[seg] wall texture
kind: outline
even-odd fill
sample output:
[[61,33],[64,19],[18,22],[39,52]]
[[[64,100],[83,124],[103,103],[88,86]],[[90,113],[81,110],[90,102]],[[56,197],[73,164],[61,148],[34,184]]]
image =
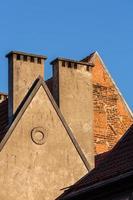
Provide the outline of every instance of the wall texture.
[[[3,200],[49,200],[54,199],[62,193],[61,189],[71,185],[86,174],[87,170],[68,135],[63,125],[42,86],[29,105],[0,154],[0,199]],[[113,147],[132,123],[133,121],[132,113],[128,107],[105,67],[99,55],[95,53],[83,60],[94,63],[94,68],[89,68],[85,65],[77,63],[65,61],[65,63],[59,61],[54,66],[54,75],[52,81],[52,93],[69,126],[72,130],[91,167],[94,167],[94,153],[99,154],[109,150]],[[11,89],[12,99],[9,99],[13,106],[14,112],[38,75],[43,75],[43,62],[35,64],[29,60],[26,61],[17,59],[16,54],[13,58],[13,65],[10,72]],[[45,130],[43,135],[37,130]]]
[[8,94],[9,100],[9,107],[8,111],[9,113],[9,117],[12,118],[12,114],[13,115],[23,99],[31,87],[32,85],[39,75],[43,77],[44,77],[44,59],[29,55],[28,54],[26,55],[20,52],[21,53],[13,52],[12,54],[12,52],[7,55],[9,64],[9,82],[8,80],[9,88],[9,96]]
[[84,59],[84,61],[93,62],[94,66],[92,69],[93,92],[94,117],[94,124],[93,129],[95,144],[95,153],[97,154],[102,153],[109,150],[113,147],[126,131],[133,122],[132,112],[130,111],[118,89],[107,70],[103,62],[97,52]]
[[[58,196],[63,192],[62,188],[69,186],[75,182],[87,172],[87,171],[81,159],[69,137],[64,127],[52,105],[47,96],[42,86],[41,86],[39,90],[33,99],[24,113],[6,144],[0,153],[0,199],[3,200],[50,200],[54,199]],[[37,127],[42,127],[44,131],[44,143],[41,144],[43,138],[39,131],[31,136],[32,131]],[[39,142],[40,144],[36,144]]]
[[79,63],[79,64],[75,62],[61,61],[61,60],[55,63],[54,62],[53,94],[58,104],[60,109],[68,124],[75,136],[86,157],[92,168],[94,167],[94,143],[92,129],[93,117],[92,86],[92,77],[88,66]]

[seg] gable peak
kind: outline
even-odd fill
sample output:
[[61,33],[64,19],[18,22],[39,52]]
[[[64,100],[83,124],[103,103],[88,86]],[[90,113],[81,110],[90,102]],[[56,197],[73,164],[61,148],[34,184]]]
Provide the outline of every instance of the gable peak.
[[102,60],[101,57],[97,51],[95,51],[93,52],[81,60],[83,62],[94,62],[95,58],[97,57],[101,60]]

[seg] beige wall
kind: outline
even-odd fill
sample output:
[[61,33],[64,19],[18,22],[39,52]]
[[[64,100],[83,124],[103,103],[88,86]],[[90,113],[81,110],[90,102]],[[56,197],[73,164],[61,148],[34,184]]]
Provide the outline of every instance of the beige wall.
[[[44,77],[44,61],[45,60],[41,59],[41,64],[37,63],[37,58],[29,56],[27,56],[27,61],[24,61],[24,55],[20,55],[20,60],[17,60],[17,54],[11,54],[13,55],[9,56],[9,117],[12,117],[12,114],[15,113],[16,110],[27,93],[28,91],[31,87],[33,83],[39,75],[43,77]],[[33,60],[31,63],[31,58],[34,59],[34,63]]]
[[72,130],[87,159],[92,168],[93,168],[94,164],[94,148],[94,144],[92,132],[93,112],[92,91],[92,80],[91,74],[88,70],[87,66],[83,65],[77,64],[77,69],[75,69],[74,63],[70,63],[72,67],[68,67],[69,63],[65,61],[65,66],[62,66],[62,61],[57,61],[54,65],[54,71],[53,69],[54,74],[53,83],[53,92],[54,98],[58,100],[59,102],[59,107],[65,118],[69,126]]
[[[49,100],[42,86],[36,95],[23,115],[11,136],[4,147],[0,153],[0,199],[3,200],[53,200],[63,192],[59,189],[69,186],[74,183],[85,174],[87,171],[68,135],[67,134],[65,129],[58,117]],[[38,145],[33,142],[31,138],[31,130],[35,127],[43,127],[47,135],[45,143],[42,145]]]

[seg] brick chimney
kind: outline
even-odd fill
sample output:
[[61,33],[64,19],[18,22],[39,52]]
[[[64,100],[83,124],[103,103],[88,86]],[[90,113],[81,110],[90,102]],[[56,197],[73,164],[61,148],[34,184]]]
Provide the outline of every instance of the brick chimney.
[[43,77],[44,77],[44,62],[46,59],[46,57],[41,55],[30,54],[22,52],[14,51],[10,52],[5,56],[8,58],[8,85],[9,95],[8,99],[9,99],[8,103],[9,121],[13,120],[12,119],[12,117],[18,107],[26,94],[32,85],[33,83],[39,75]]
[[71,128],[80,146],[85,154],[87,159],[92,169],[94,166],[94,150],[93,143],[94,145],[93,136],[93,129],[92,125],[93,119],[93,111],[92,88],[92,79],[91,70],[93,66],[91,63],[88,63],[76,61],[68,59],[60,58],[58,58],[51,62],[53,66],[53,95],[70,128]]

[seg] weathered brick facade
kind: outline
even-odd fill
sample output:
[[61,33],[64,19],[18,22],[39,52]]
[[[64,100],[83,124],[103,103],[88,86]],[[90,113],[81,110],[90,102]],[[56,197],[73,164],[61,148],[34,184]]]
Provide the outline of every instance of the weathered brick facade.
[[98,154],[102,153],[111,149],[117,142],[133,122],[132,112],[130,110],[124,99],[120,93],[117,87],[112,79],[103,62],[97,52],[95,52],[88,57],[84,59],[84,61],[93,62],[94,66],[92,69],[93,89],[93,96],[94,114],[93,127],[94,133],[95,153]]

